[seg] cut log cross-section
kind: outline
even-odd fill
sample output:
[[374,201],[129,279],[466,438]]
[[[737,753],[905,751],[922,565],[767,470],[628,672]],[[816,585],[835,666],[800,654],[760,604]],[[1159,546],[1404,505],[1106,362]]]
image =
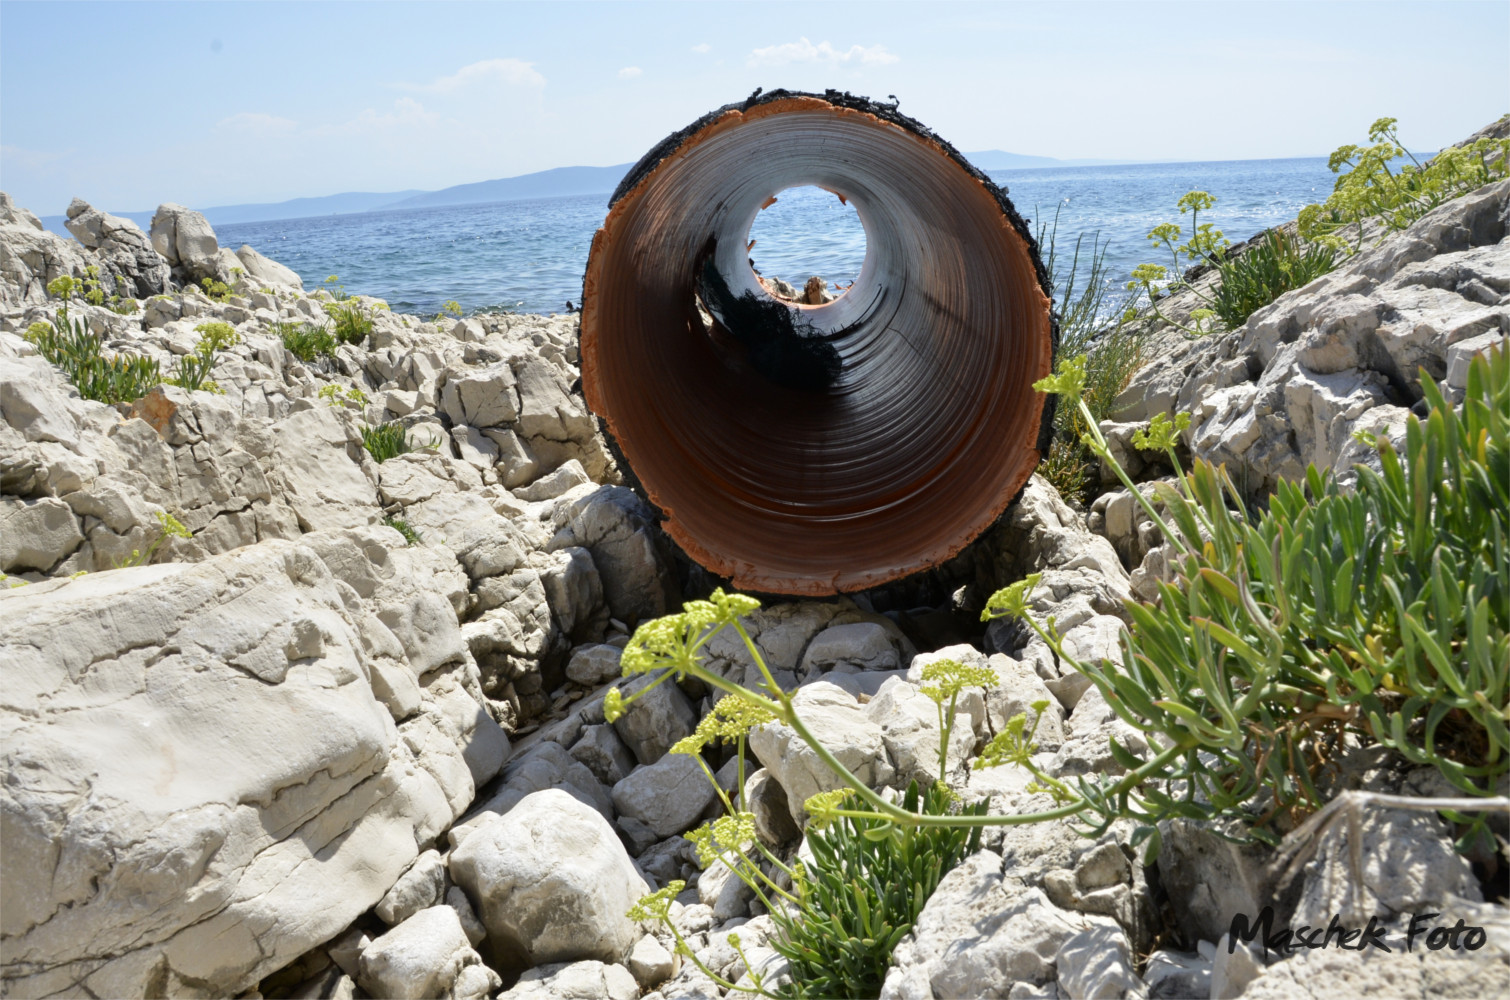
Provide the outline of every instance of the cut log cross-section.
[[[935,566],[959,552],[998,518],[1039,462],[1044,399],[1031,385],[1051,371],[1054,333],[1044,273],[1033,238],[1002,190],[921,125],[887,106],[832,92],[823,96],[777,92],[719,109],[656,146],[625,178],[593,243],[584,285],[580,346],[584,393],[635,480],[664,517],[663,527],[694,561],[737,587],[758,592],[817,596],[868,589]],[[866,232],[865,260],[855,284],[834,302],[814,307],[770,296],[751,268],[745,248],[755,215],[780,191],[802,185],[821,186],[853,204]]]

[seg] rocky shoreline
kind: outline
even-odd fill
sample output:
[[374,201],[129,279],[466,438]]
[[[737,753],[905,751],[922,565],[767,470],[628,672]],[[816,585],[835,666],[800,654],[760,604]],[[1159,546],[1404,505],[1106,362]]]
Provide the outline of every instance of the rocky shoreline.
[[[392,314],[374,300],[303,289],[296,274],[249,249],[225,250],[198,213],[165,204],[148,232],[75,201],[65,241],[0,194],[0,721],[5,761],[0,996],[147,996],[715,998],[724,994],[679,955],[664,929],[625,916],[641,894],[684,879],[671,915],[703,964],[730,980],[778,966],[771,919],[721,864],[700,872],[687,833],[719,808],[693,760],[666,752],[712,708],[711,691],[665,683],[610,723],[602,706],[633,628],[703,594],[621,474],[577,388],[575,317],[496,314],[436,321]],[[999,829],[943,882],[897,950],[883,997],[1188,997],[1499,996],[1510,976],[1510,926],[1502,880],[1453,852],[1453,830],[1433,812],[1376,808],[1326,834],[1297,880],[1282,889],[1269,848],[1235,844],[1201,823],[1168,823],[1156,864],[1144,868],[1124,826],[1087,840],[1068,821]],[[919,688],[925,665],[947,657],[992,670],[999,683],[965,703],[949,785],[1005,814],[1045,808],[1024,772],[967,766],[1012,716],[1046,700],[1035,761],[1053,776],[1120,772],[1108,736],[1137,752],[1147,743],[1039,639],[1003,623],[961,634],[992,590],[1039,571],[1038,603],[1080,658],[1119,658],[1124,599],[1164,576],[1168,550],[1126,491],[1109,490],[1079,513],[1039,477],[954,570],[954,598],[914,608],[875,595],[770,604],[750,616],[750,634],[817,734],[873,787],[900,789],[938,760],[939,724]],[[1354,432],[1402,437],[1418,366],[1461,394],[1468,361],[1510,333],[1510,181],[1455,200],[1219,337],[1163,340],[1101,429],[1145,482],[1165,471],[1135,459],[1130,434],[1157,413],[1190,412],[1183,449],[1228,467],[1255,496],[1313,463],[1342,470],[1367,457]],[[163,385],[130,404],[86,401],[23,335],[55,312],[46,285],[93,267],[111,303],[70,305],[110,349],[153,356],[164,370],[194,349],[199,324],[223,321],[240,335],[212,370],[222,395]],[[807,796],[835,785],[821,762],[779,725],[754,734],[747,790],[761,838],[777,851],[800,854]],[[1229,940],[1232,918],[1273,907],[1276,927],[1389,920],[1390,952],[1333,948],[1284,954]],[[1333,788],[1433,796],[1439,779],[1375,748],[1341,755]],[[279,324],[323,323],[336,301],[358,307],[373,325],[366,337],[306,362],[284,347]],[[1427,911],[1486,931],[1483,948],[1403,949],[1406,923]],[[393,423],[422,448],[378,462],[364,446],[363,428]],[[717,640],[708,652],[718,674],[743,681],[756,668],[742,646]],[[730,758],[708,757],[723,786],[738,782]],[[161,514],[181,522],[185,537],[163,537]]]

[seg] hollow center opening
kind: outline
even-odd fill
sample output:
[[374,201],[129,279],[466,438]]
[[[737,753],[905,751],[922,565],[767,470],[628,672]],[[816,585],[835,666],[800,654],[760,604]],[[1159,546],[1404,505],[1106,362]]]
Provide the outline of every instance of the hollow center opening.
[[756,215],[747,238],[749,263],[762,284],[777,298],[807,305],[822,305],[840,296],[858,279],[866,254],[866,233],[855,207],[829,191],[809,184],[783,190]]

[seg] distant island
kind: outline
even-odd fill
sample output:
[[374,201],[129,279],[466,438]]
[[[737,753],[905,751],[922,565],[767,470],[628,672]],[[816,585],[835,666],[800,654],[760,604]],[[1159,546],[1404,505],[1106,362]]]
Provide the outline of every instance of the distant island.
[[[419,208],[492,203],[519,200],[601,194],[609,195],[633,164],[627,163],[604,167],[578,166],[562,167],[506,178],[456,185],[435,191],[409,190],[382,193],[348,192],[318,197],[305,197],[274,203],[256,203],[211,207],[200,210],[211,225],[220,225]],[[984,171],[1031,168],[1106,165],[1128,161],[1093,159],[1061,159],[993,150],[964,153],[975,166]],[[43,216],[41,220],[47,229],[66,236],[65,215]],[[145,229],[149,227],[153,210],[114,212],[136,222]]]

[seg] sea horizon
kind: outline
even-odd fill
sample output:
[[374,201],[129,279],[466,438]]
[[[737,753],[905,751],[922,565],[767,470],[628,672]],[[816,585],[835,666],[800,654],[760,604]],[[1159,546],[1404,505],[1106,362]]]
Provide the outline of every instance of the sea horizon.
[[[296,271],[309,289],[335,274],[348,292],[382,298],[396,311],[433,316],[448,301],[458,301],[467,314],[488,311],[560,312],[580,302],[582,278],[592,237],[605,217],[609,192],[464,205],[399,209],[214,225],[219,243],[234,249],[245,244]],[[1082,240],[1082,261],[1095,241],[1106,247],[1105,276],[1114,299],[1136,264],[1160,260],[1146,240],[1147,231],[1162,221],[1188,224],[1174,205],[1188,189],[1208,190],[1218,203],[1201,221],[1212,221],[1234,243],[1295,217],[1301,206],[1326,199],[1333,181],[1325,157],[1288,157],[1257,160],[1169,161],[1098,166],[1034,167],[989,171],[1035,230],[1058,214],[1059,279],[1063,282],[1077,239]],[[864,231],[853,208],[817,189],[789,189],[752,226],[753,258],[759,271],[800,285],[812,274],[839,285],[856,278],[864,258]]]

